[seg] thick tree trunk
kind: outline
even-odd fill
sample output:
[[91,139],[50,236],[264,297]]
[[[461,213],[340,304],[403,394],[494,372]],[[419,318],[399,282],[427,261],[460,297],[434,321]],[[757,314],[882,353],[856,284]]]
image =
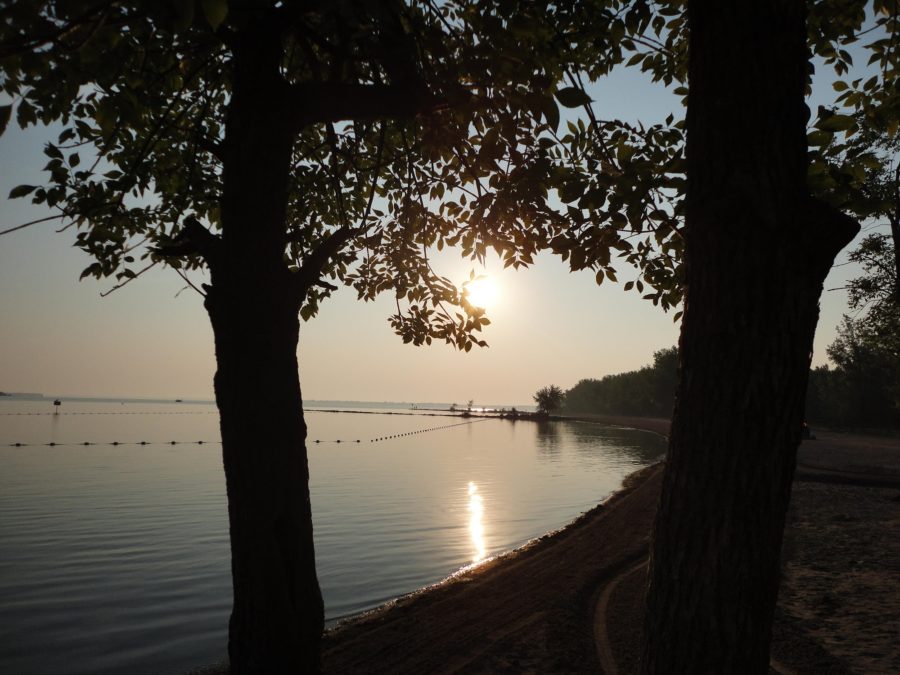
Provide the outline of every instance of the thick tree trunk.
[[295,307],[279,307],[261,294],[236,289],[236,294],[212,287],[207,302],[215,334],[217,363],[215,388],[220,417],[229,509],[234,603],[229,628],[229,656],[233,673],[309,673],[318,671],[320,638],[323,628],[323,605],[316,575],[305,441],[306,434],[297,366],[298,317]]
[[[891,241],[893,246],[894,262],[894,299],[896,304],[900,307],[900,204],[899,204],[890,218],[891,236]],[[900,184],[897,189],[899,194],[900,192]],[[897,200],[900,201],[900,194],[898,195]],[[900,173],[900,167],[897,172]]]
[[206,302],[215,337],[217,366],[215,389],[220,418],[229,509],[234,603],[229,628],[229,654],[232,673],[310,673],[319,671],[320,640],[323,628],[323,603],[316,575],[304,423],[297,359],[301,293],[285,261],[285,218],[292,147],[296,128],[286,102],[285,85],[279,74],[282,46],[278,28],[262,24],[249,26],[233,40],[233,89],[227,117],[223,157],[222,238],[210,258],[211,281]]
[[767,673],[772,618],[777,594],[782,534],[799,441],[808,372],[822,284],[837,252],[851,240],[858,226],[810,198],[807,192],[804,89],[807,69],[805,6],[800,0],[762,0],[734,4],[695,0],[689,4],[690,48],[690,89],[687,122],[686,298],[680,346],[680,376],[661,500],[653,537],[643,669],[645,673]]

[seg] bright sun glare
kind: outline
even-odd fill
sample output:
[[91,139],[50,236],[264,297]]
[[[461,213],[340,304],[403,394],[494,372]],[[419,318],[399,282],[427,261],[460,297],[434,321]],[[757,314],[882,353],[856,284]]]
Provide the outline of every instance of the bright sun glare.
[[466,283],[464,286],[469,302],[473,305],[485,309],[490,309],[496,305],[498,300],[498,291],[496,283],[489,277],[483,276]]

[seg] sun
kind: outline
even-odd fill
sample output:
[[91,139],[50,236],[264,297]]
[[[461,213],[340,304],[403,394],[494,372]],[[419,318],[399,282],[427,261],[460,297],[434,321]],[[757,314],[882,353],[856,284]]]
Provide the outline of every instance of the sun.
[[463,284],[464,293],[472,305],[484,309],[490,309],[496,305],[499,298],[497,284],[490,277],[482,275],[476,278]]

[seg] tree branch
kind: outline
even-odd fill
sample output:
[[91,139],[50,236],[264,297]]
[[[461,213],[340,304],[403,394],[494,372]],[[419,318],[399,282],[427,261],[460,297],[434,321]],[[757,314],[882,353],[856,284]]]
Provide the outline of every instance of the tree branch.
[[295,287],[302,298],[313,285],[326,285],[320,282],[320,274],[326,262],[332,257],[350,240],[359,233],[358,228],[354,228],[344,225],[325,238],[309,255],[305,257],[295,277]]
[[153,262],[148,265],[133,275],[118,283],[106,291],[100,293],[100,297],[106,297],[130,283],[157,265],[157,262]]
[[194,216],[190,216],[185,219],[183,228],[175,236],[161,242],[153,251],[162,257],[183,257],[200,256],[204,258],[210,266],[217,256],[221,239],[204,227]]
[[0,236],[14,232],[28,227],[32,225],[61,218],[66,217],[65,213],[57,215],[46,217],[34,220],[0,231]]

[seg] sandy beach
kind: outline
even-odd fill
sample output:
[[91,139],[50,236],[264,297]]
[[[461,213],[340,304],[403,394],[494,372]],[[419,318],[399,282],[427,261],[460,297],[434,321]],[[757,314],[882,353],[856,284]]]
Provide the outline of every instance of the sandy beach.
[[[460,573],[442,583],[404,597],[326,632],[322,665],[327,673],[623,673],[633,673],[637,666],[648,539],[659,491],[662,465],[653,465],[630,476],[623,489],[561,530],[538,539],[517,550]],[[818,438],[801,446],[785,541],[782,584],[772,645],[772,673],[900,673],[900,544],[900,439],[816,431]],[[606,417],[595,421],[666,433],[668,420]],[[224,664],[201,672],[224,672]]]

